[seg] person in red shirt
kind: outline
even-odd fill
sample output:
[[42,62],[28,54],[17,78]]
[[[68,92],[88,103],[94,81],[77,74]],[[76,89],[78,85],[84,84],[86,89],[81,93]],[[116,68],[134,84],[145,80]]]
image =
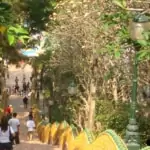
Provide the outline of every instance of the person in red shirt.
[[11,113],[11,109],[9,105],[5,108],[5,114],[10,114]]
[[11,106],[13,105],[8,105],[6,109],[5,108],[4,113],[7,117],[9,121],[10,118],[12,118]]

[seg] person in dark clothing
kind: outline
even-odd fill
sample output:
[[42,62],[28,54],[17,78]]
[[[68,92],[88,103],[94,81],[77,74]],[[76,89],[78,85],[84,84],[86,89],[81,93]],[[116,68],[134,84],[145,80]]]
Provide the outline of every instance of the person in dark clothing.
[[24,108],[27,108],[28,103],[28,99],[26,95],[23,99]]
[[27,86],[25,81],[23,84],[23,91],[26,92],[27,90]]
[[29,91],[30,85],[30,83],[28,81],[26,85],[27,91]]
[[33,119],[33,111],[31,107],[30,109],[28,117],[30,118],[31,116]]
[[15,86],[15,93],[18,94],[19,90],[19,85],[17,83]]

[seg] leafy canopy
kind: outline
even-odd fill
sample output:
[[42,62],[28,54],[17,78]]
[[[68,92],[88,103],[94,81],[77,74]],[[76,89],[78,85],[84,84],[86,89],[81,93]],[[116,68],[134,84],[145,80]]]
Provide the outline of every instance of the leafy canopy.
[[5,25],[6,26],[11,23],[12,23],[12,14],[11,11],[12,13],[11,7],[12,6],[7,3],[0,2],[0,25]]
[[41,31],[39,30],[44,30],[46,26],[46,25],[49,21],[50,19],[50,15],[52,15],[54,11],[54,9],[56,5],[56,0],[29,0],[27,1],[26,2],[26,3],[28,14],[27,20],[30,25],[31,29],[37,30]]

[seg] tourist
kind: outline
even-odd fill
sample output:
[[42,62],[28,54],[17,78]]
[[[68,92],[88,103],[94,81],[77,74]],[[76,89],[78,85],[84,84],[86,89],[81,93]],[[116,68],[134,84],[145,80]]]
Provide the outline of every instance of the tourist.
[[24,108],[27,108],[28,103],[28,99],[26,95],[23,99]]
[[30,82],[27,82],[26,88],[27,86],[27,91],[29,91],[30,87]]
[[5,109],[6,110],[4,110],[6,115],[11,113],[11,109],[9,104]]
[[30,108],[29,115],[28,114],[29,119],[31,116],[33,119],[33,108]]
[[27,139],[31,141],[33,139],[33,135],[35,127],[35,122],[33,121],[33,117],[31,116],[29,116],[29,119],[26,124],[28,129],[27,135]]
[[17,76],[16,75],[15,82],[17,85],[19,81],[19,80]]
[[8,120],[11,119],[12,115],[11,110],[12,105],[8,105],[4,110],[4,113]]
[[25,94],[27,90],[27,86],[25,81],[23,84],[23,90]]
[[19,131],[20,123],[19,119],[15,118],[17,117],[17,113],[13,113],[13,118],[8,121],[8,123],[13,129],[15,133],[15,137],[14,138],[15,144],[19,144],[20,143],[19,136]]
[[17,83],[15,86],[15,94],[18,94],[19,92],[19,85]]
[[4,116],[1,118],[0,131],[0,150],[12,150],[12,144],[11,139],[12,141],[13,136],[15,136],[15,134],[11,126],[8,125],[8,121],[6,116]]

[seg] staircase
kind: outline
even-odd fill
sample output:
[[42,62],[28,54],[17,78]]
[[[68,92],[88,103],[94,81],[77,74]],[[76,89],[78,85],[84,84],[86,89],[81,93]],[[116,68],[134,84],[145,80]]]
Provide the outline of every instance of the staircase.
[[11,95],[13,96],[10,96],[9,104],[13,104],[12,105],[14,109],[15,110],[13,111],[18,113],[17,117],[20,121],[20,144],[14,146],[13,150],[59,150],[59,148],[57,147],[52,146],[47,144],[45,144],[39,141],[39,139],[37,133],[35,132],[33,139],[33,141],[27,141],[27,132],[26,123],[28,116],[29,109],[24,109],[22,101],[22,97],[15,95]]
[[26,142],[22,142],[22,143],[17,145],[12,149],[15,150],[55,150],[53,149],[57,150],[56,149],[49,145],[38,143],[37,144],[33,142],[34,143]]

